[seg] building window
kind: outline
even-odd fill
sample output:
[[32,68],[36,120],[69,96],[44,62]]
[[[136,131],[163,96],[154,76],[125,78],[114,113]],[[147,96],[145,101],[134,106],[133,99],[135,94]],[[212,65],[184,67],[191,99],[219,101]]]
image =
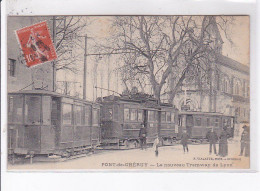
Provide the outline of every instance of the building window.
[[235,90],[235,94],[238,95],[239,95],[239,90],[240,92],[239,88],[239,84],[237,83],[236,83]]
[[8,59],[8,71],[10,76],[14,77],[15,75],[16,61],[17,60],[12,59]]
[[230,92],[228,92],[229,90],[229,83],[227,79],[224,79],[223,84],[223,89],[222,87],[223,92],[228,93]]
[[240,107],[237,107],[235,111],[235,114],[238,116],[240,116]]

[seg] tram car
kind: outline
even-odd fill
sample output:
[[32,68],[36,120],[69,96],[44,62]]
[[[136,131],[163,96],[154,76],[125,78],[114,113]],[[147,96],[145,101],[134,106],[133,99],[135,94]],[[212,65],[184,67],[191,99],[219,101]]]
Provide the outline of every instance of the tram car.
[[79,153],[86,153],[93,150],[93,149],[100,144],[100,105],[95,103],[90,102],[81,99],[63,95],[56,93],[43,90],[27,90],[8,94],[8,152],[9,156],[19,155],[17,156],[56,155],[67,157]]
[[[176,110],[170,105],[164,104],[165,105],[160,105],[157,100],[145,94],[138,93],[134,95],[120,96],[108,96],[99,101],[102,102],[101,115],[102,122],[101,129],[102,144],[104,148],[111,148],[124,149],[135,148],[139,147],[139,135],[141,124],[145,124],[144,125],[146,132],[146,142],[148,145],[153,143],[157,135],[161,136],[166,141],[178,135],[175,132],[175,125],[174,121],[176,116],[174,114]],[[163,117],[163,121],[161,124],[161,113]]]
[[206,142],[206,136],[207,132],[213,128],[214,130],[218,135],[219,136],[224,127],[227,127],[227,129],[229,137],[233,137],[234,135],[234,120],[235,120],[234,116],[225,115],[220,113],[210,112],[185,111],[180,111],[178,117],[179,128],[178,133],[179,131],[178,137],[180,137],[184,129],[185,129],[191,139],[191,142],[200,143]]
[[171,145],[175,144],[178,136],[179,127],[178,124],[178,109],[174,108],[171,104],[161,103],[160,106],[160,110],[159,114],[160,120],[159,118],[160,124],[159,131],[159,135],[161,138],[162,139],[161,142],[163,146]]

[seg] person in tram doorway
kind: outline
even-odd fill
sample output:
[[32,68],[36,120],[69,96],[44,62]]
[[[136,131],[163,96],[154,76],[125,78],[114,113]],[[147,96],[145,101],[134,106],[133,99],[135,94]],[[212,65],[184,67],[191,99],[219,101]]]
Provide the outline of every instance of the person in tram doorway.
[[224,157],[226,157],[228,154],[228,136],[227,127],[223,127],[223,129],[221,133],[220,132],[219,143],[219,156]]
[[182,134],[181,137],[181,143],[183,146],[184,154],[186,149],[187,152],[189,152],[188,146],[189,134],[188,136],[187,131],[188,130],[184,129]]
[[214,154],[216,154],[217,156],[216,145],[216,144],[218,140],[218,136],[216,132],[215,133],[214,128],[211,128],[208,132],[206,136],[206,137],[209,142],[209,147],[210,145],[209,152],[210,156],[212,152],[212,146],[214,150]]
[[241,149],[240,156],[243,156],[244,150],[245,152],[245,156],[248,157],[249,157],[250,151],[250,140],[249,127],[245,125],[244,124],[243,129],[244,129],[241,135]]
[[158,135],[157,134],[153,144],[153,148],[155,152],[155,156],[157,157],[159,153],[158,151],[159,143],[160,145],[160,140]]
[[143,122],[141,125],[141,127],[139,133],[140,144],[142,151],[144,147],[145,149],[146,147],[146,130]]

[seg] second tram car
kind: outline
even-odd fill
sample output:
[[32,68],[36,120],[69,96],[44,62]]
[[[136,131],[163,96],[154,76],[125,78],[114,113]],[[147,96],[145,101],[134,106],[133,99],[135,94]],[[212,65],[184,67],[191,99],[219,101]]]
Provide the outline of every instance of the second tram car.
[[68,156],[80,153],[91,151],[100,143],[100,121],[99,117],[100,109],[100,105],[95,103],[89,102],[81,99],[63,95],[57,93],[41,90],[27,90],[8,94],[8,152],[10,156],[19,155],[19,156],[28,155],[53,155]]
[[157,100],[147,95],[135,94],[136,95],[124,96],[110,96],[104,97],[102,101],[100,101],[102,104],[101,114],[102,122],[101,132],[102,136],[102,145],[106,148],[119,148],[117,149],[127,148],[125,149],[139,147],[139,131],[143,123],[146,131],[146,140],[147,144],[151,144],[154,140],[157,135],[163,138],[165,143],[169,142],[171,143],[177,136],[175,122],[177,119],[176,110],[169,104],[159,104]]
[[235,120],[234,116],[230,116],[219,113],[209,112],[186,111],[185,111],[181,111],[183,112],[179,112],[178,118],[179,128],[179,138],[184,128],[187,132],[192,142],[203,143],[201,142],[206,142],[206,135],[208,131],[212,128],[216,131],[219,136],[221,131],[222,131],[223,127],[227,127],[227,130],[229,134],[229,138],[234,136],[234,120]]

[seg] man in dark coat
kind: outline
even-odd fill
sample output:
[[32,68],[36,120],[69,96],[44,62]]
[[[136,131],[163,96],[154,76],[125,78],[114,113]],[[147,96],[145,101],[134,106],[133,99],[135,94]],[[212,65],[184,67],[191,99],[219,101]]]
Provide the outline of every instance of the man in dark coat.
[[240,156],[243,156],[244,149],[245,151],[245,156],[248,157],[250,152],[250,141],[249,128],[245,125],[244,124],[243,129],[244,129],[241,135],[241,149]]
[[207,133],[206,138],[208,139],[210,146],[209,150],[209,154],[213,153],[212,152],[212,145],[214,149],[214,154],[217,154],[216,148],[216,144],[218,140],[218,138],[217,134],[214,130],[214,128],[213,128]]
[[181,136],[181,143],[183,146],[184,154],[186,149],[187,152],[189,152],[188,145],[189,135],[188,135],[186,130],[183,130],[183,132]]
[[228,154],[228,136],[227,127],[224,127],[220,135],[219,140],[219,156],[224,157],[226,157]]
[[143,123],[142,122],[141,127],[139,132],[139,136],[141,149],[146,148],[146,130]]

